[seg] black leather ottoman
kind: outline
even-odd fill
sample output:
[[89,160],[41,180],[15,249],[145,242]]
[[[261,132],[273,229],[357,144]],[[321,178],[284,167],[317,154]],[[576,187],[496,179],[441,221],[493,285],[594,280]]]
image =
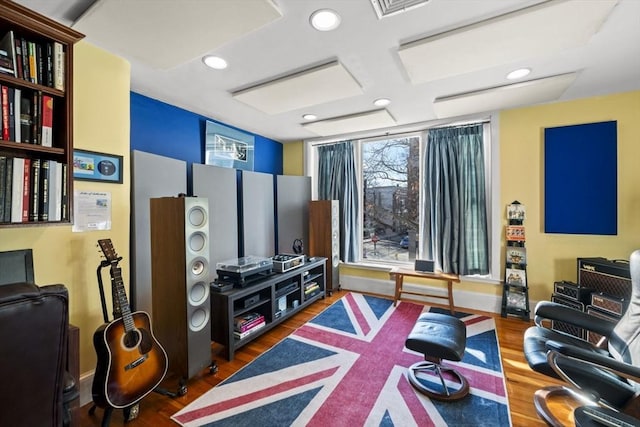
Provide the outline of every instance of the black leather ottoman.
[[[422,313],[417,320],[416,324],[406,340],[404,345],[409,349],[424,354],[425,360],[417,363],[409,367],[408,378],[413,387],[422,393],[434,399],[441,400],[458,400],[466,396],[469,391],[469,383],[461,374],[451,367],[442,366],[442,360],[460,361],[463,357],[466,345],[466,326],[462,321],[453,316],[436,313]],[[442,390],[437,390],[433,387],[427,387],[428,380],[417,378],[416,373],[424,373],[440,379]],[[451,387],[457,382],[458,387]],[[443,376],[443,372],[450,374]]]

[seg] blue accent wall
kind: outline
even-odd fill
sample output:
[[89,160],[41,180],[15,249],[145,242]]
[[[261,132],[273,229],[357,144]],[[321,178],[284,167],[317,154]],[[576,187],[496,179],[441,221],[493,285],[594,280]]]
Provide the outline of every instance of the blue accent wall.
[[[139,94],[131,91],[130,98],[130,113],[131,117],[130,144],[132,150],[137,150],[186,161],[187,165],[189,189],[191,192],[191,163],[204,163],[204,148],[205,124],[207,120],[213,121],[228,126],[234,126],[214,120]],[[254,171],[279,175],[283,173],[283,148],[281,143],[235,127],[235,129],[254,135],[255,141]]]

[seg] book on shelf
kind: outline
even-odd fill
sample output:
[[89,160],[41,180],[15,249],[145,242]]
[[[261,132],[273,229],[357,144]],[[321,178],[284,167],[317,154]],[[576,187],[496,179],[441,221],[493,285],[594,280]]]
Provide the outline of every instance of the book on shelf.
[[29,200],[29,221],[39,221],[39,213],[41,193],[41,189],[40,185],[41,181],[41,159],[32,159],[31,162],[30,178],[31,180],[31,196]]
[[5,222],[4,212],[5,206],[5,198],[7,197],[6,188],[6,163],[7,159],[6,156],[0,155],[0,222]]
[[62,168],[62,188],[61,186],[62,198],[60,203],[61,209],[61,220],[69,220],[68,203],[68,173],[67,168],[68,170],[68,164],[61,164]]
[[44,68],[44,60],[45,62],[42,46],[42,44],[38,43],[35,45],[36,51],[37,74],[37,79],[38,83],[42,85],[46,85],[46,82],[44,78],[45,73]]
[[0,72],[11,75],[15,76],[15,63],[16,59],[15,52],[15,46],[14,35],[13,31],[8,31],[0,40]]
[[26,39],[22,38],[20,39],[21,45],[22,58],[23,68],[23,73],[22,78],[25,80],[30,81],[30,65],[29,56],[28,43]]
[[6,85],[2,85],[0,88],[1,105],[2,113],[2,140],[10,140],[9,127],[9,89]]
[[18,37],[14,37],[15,55],[15,59],[14,68],[16,72],[16,77],[22,79],[24,78],[23,58],[22,51],[22,40]]
[[40,166],[39,196],[38,201],[39,205],[38,210],[38,216],[36,220],[43,221],[48,221],[49,219],[50,188],[51,177],[50,172],[50,161],[43,159]]
[[259,317],[247,323],[243,324],[240,326],[236,326],[235,325],[234,330],[238,332],[244,332],[250,329],[251,329],[258,324],[261,323],[265,322],[265,318],[262,316]]
[[49,173],[48,188],[49,200],[47,217],[49,221],[60,221],[61,217],[61,195],[62,173],[62,168],[59,162],[52,160],[47,160],[48,164]]
[[24,181],[24,175],[25,159],[17,157],[14,157],[12,163],[13,168],[12,171],[12,185],[11,208],[11,223],[17,223],[22,222],[23,195]]
[[62,44],[58,42],[54,42],[53,47],[53,88],[64,91],[65,89],[65,53]]
[[15,128],[15,89],[9,86],[7,90],[8,102],[8,140],[12,141],[16,141]]
[[53,99],[51,96],[42,94],[42,99],[41,122],[42,122],[41,129],[41,145],[47,147],[52,147],[53,143]]
[[238,316],[234,318],[234,330],[242,332],[261,322],[264,322],[265,320],[264,316],[258,313],[249,313],[242,316]]
[[29,213],[31,202],[31,158],[24,158],[23,176],[22,197],[22,209],[21,222],[29,222]]
[[3,222],[11,222],[12,206],[12,195],[13,173],[13,158],[7,157],[5,167],[5,183],[4,192],[5,196],[4,203],[4,215]]
[[32,98],[33,99],[32,106],[32,118],[31,123],[32,127],[31,134],[32,144],[41,144],[40,136],[41,124],[41,93],[38,91],[34,91]]
[[54,87],[53,66],[53,42],[47,42],[45,46],[46,51],[45,72],[46,75],[45,80],[46,85],[50,87]]
[[247,330],[244,332],[239,332],[234,330],[234,337],[238,339],[243,339],[248,336],[252,334],[266,326],[266,323],[263,319],[263,321],[257,324],[253,327],[251,329]]
[[13,94],[14,105],[13,107],[14,111],[13,118],[13,122],[14,136],[13,141],[18,142],[22,142],[21,129],[21,96],[22,92],[20,88],[15,88]]
[[33,83],[38,84],[37,73],[38,68],[37,64],[36,55],[36,46],[35,42],[29,41],[27,43],[28,49],[29,69],[30,73],[29,77],[29,81]]
[[305,284],[304,288],[304,292],[307,296],[310,294],[317,292],[320,288],[319,284],[315,281],[312,281]]
[[32,143],[32,99],[28,96],[21,96],[20,117],[20,128],[21,142],[28,143]]

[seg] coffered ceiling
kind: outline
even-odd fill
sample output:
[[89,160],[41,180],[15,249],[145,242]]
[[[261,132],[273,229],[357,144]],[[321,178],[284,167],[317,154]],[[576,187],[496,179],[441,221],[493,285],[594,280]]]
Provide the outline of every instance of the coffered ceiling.
[[[156,0],[17,0],[24,5],[71,26],[86,35],[86,41],[127,59],[131,64],[131,90],[248,131],[283,142],[327,138],[373,129],[384,132],[437,120],[448,120],[508,108],[640,89],[640,0]],[[334,31],[317,31],[309,25],[309,17],[315,10],[329,8],[340,15],[340,25]],[[221,71],[208,68],[201,59],[206,53],[224,58],[229,66]],[[505,75],[518,68],[531,68],[531,74],[516,80],[508,80]],[[375,106],[372,101],[387,97],[391,102],[385,106]],[[316,118],[305,121],[304,114],[313,114]]]

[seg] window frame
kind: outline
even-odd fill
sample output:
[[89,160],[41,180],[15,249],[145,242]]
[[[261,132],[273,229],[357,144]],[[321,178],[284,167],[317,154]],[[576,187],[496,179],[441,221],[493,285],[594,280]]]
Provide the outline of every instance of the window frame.
[[[454,126],[482,122],[486,123],[484,137],[489,143],[485,145],[485,183],[487,199],[487,213],[489,241],[490,273],[484,276],[476,275],[463,277],[475,282],[495,284],[500,283],[501,271],[500,263],[502,236],[502,219],[500,174],[499,116],[495,113],[487,116],[465,118],[464,120],[448,121],[441,120],[427,123],[418,124],[410,128],[398,129],[396,133],[391,129],[387,132],[375,131],[363,132],[326,138],[316,138],[303,141],[304,149],[304,173],[311,178],[312,194],[312,200],[317,200],[318,195],[317,186],[318,160],[316,146],[349,140],[353,141],[356,148],[355,155],[358,171],[357,183],[360,190],[359,204],[360,212],[364,210],[362,162],[362,142],[416,135],[420,135],[420,158],[421,164],[426,150],[426,137],[428,130],[432,128]],[[359,261],[347,264],[358,267],[381,269],[388,269],[400,265],[413,268],[413,263],[398,261],[379,261],[362,258],[363,238],[363,215],[359,215],[358,223],[359,231],[358,235]],[[422,255],[422,243],[418,250],[417,258]],[[423,200],[423,190],[421,185],[419,200]],[[420,167],[420,180],[423,180],[423,171]]]

